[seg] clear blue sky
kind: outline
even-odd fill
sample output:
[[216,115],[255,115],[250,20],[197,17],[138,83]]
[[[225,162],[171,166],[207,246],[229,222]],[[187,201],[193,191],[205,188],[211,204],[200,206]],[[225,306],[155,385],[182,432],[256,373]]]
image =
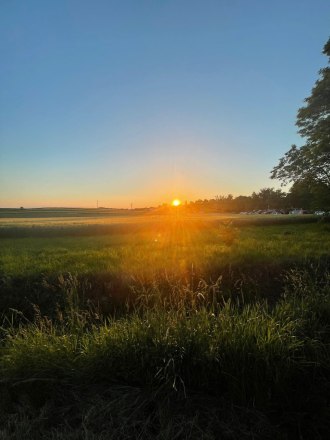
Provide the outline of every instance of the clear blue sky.
[[95,206],[97,198],[103,206],[128,207],[132,201],[135,206],[148,206],[170,201],[174,197],[191,200],[223,194],[248,194],[263,187],[280,185],[269,179],[269,172],[292,143],[301,143],[294,124],[297,110],[309,94],[321,68],[327,61],[321,51],[330,34],[330,2],[326,0],[198,0],[148,0],[88,1],[2,0],[0,8],[1,92],[0,103],[0,206]]

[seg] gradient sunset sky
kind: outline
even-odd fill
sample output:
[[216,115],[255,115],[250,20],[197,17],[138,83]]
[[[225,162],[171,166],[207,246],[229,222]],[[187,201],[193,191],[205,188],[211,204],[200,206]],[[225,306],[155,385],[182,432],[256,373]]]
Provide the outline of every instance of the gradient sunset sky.
[[296,112],[310,92],[318,76],[318,70],[328,62],[321,51],[330,34],[330,2],[326,0],[198,0],[145,0],[91,1],[2,0],[0,8],[1,87],[0,112],[0,207],[75,206],[95,207],[98,199],[100,205],[109,207],[154,206],[177,197],[183,200],[211,198],[221,194],[247,195],[264,187],[279,187],[279,183],[269,179],[270,170],[293,143],[301,144],[295,125]]

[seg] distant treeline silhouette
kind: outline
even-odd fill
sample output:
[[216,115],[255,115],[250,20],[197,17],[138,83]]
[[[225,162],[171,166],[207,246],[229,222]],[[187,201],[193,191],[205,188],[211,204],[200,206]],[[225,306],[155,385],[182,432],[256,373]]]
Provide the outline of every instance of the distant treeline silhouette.
[[315,211],[319,210],[326,211],[330,211],[330,194],[329,187],[320,183],[303,181],[294,184],[287,193],[280,189],[268,188],[263,188],[258,192],[254,192],[249,196],[239,196],[235,197],[230,194],[226,196],[220,195],[210,199],[198,200],[184,204],[187,210],[195,212],[205,211],[210,212],[244,212],[275,210],[287,212],[293,209],[300,209],[310,211]]

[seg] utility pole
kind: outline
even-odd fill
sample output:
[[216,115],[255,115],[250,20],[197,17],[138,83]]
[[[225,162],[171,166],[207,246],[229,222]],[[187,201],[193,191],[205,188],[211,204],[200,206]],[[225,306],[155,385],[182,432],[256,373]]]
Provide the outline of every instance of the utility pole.
[[98,199],[97,201],[97,210],[98,208]]

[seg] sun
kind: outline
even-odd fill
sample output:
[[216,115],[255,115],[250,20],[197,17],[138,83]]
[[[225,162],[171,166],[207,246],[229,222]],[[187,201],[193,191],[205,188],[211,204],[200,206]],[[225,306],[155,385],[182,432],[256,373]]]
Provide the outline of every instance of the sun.
[[177,207],[181,205],[181,201],[178,199],[174,199],[172,202],[172,206]]

